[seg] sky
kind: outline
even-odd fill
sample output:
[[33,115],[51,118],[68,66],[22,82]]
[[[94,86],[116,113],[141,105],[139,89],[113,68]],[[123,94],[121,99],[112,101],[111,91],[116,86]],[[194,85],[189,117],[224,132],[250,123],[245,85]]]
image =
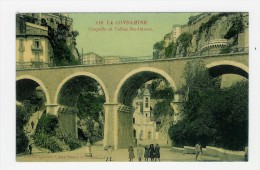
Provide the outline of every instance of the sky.
[[[172,30],[172,26],[176,24],[183,25],[187,23],[189,17],[193,15],[197,15],[199,13],[72,13],[68,15],[73,19],[73,30],[76,30],[80,33],[76,40],[78,49],[82,54],[82,48],[84,53],[94,52],[101,56],[126,56],[130,57],[147,56],[151,56],[153,52],[153,44],[163,39],[164,35],[168,33]],[[129,24],[130,21],[143,21],[143,23],[137,24]],[[148,29],[145,31],[141,31],[142,28]],[[95,30],[99,29],[99,31]]]

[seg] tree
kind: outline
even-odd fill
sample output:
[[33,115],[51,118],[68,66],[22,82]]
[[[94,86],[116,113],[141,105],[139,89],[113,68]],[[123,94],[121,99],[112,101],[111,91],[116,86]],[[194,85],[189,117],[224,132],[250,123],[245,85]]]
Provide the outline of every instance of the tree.
[[158,42],[156,42],[153,46],[153,51],[154,49],[153,54],[154,59],[158,59],[159,57],[159,55],[160,51],[164,49],[165,42],[163,40]]
[[22,106],[16,106],[16,152],[17,154],[25,152],[28,146],[29,142],[29,140],[25,134],[23,130],[24,125],[28,122],[29,118],[29,113],[27,113],[25,108]]
[[166,100],[162,100],[164,101],[158,102],[156,103],[154,107],[153,111],[155,118],[156,119],[160,117],[160,116],[173,115],[174,113],[174,111],[171,105],[169,104],[171,103]]
[[176,42],[177,42],[177,46],[179,47],[181,52],[183,55],[184,56],[188,55],[187,54],[187,48],[190,46],[192,38],[192,34],[185,32],[181,34],[178,38]]
[[77,107],[79,110],[79,115],[78,113],[79,118],[90,118],[96,120],[94,121],[98,121],[100,114],[103,110],[104,96],[101,96],[95,93],[91,92],[84,92],[86,93],[81,93],[78,100]]
[[167,48],[166,46],[165,53],[165,57],[168,58],[172,58],[176,56],[177,45],[173,42],[169,44]]
[[159,51],[164,49],[164,44],[166,43],[162,40],[163,41],[156,42],[153,47],[154,50],[158,50]]
[[103,105],[105,101],[105,99],[103,95],[99,95],[93,92],[85,92],[80,94],[77,104],[77,107],[79,111],[78,116],[80,120],[79,127],[81,132],[80,137],[84,139],[84,138],[88,139],[92,142],[102,139],[103,135],[103,122],[100,118],[104,115],[102,115],[103,109]]
[[210,145],[236,150],[241,150],[247,145],[248,139],[248,85],[247,81],[243,82],[239,82],[229,88],[221,89],[219,87],[219,80],[210,77],[202,60],[193,60],[186,65],[184,73],[185,82],[179,93],[186,96],[186,100],[181,105],[181,110],[182,119],[176,124],[170,127],[169,131],[169,135],[176,146],[195,145],[199,140],[203,146]]

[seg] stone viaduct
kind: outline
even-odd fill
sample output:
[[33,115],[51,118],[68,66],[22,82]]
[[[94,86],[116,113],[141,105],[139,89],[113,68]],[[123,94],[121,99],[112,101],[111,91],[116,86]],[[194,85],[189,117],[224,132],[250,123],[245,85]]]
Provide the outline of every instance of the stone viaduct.
[[[60,92],[63,86],[74,78],[80,76],[84,76],[96,80],[103,89],[105,96],[104,111],[105,115],[104,134],[104,138],[103,145],[113,145],[115,149],[129,146],[132,142],[132,128],[126,123],[132,121],[131,115],[132,111],[132,102],[138,88],[146,82],[159,77],[164,77],[170,84],[174,91],[178,90],[181,86],[183,81],[182,75],[187,62],[198,58],[203,60],[212,75],[216,76],[224,74],[237,74],[242,76],[248,78],[249,69],[248,68],[248,52],[239,52],[241,53],[223,54],[200,57],[175,58],[169,59],[145,61],[145,62],[118,63],[102,65],[84,66],[75,66],[57,67],[34,69],[17,70],[16,75],[16,81],[28,79],[37,82],[42,88],[46,97],[46,107],[47,113],[57,115],[57,111],[60,106],[59,100],[60,96]],[[174,103],[178,103],[178,97],[172,102]]]

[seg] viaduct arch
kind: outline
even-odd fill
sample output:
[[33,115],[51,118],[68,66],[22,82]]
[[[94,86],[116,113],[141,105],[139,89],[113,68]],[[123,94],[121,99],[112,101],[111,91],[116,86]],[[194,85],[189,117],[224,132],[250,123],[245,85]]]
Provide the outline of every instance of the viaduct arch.
[[[121,143],[120,143],[122,136],[118,133],[120,124],[120,117],[121,113],[128,114],[132,111],[127,102],[121,99],[127,94],[123,89],[126,87],[129,88],[134,87],[128,84],[135,83],[137,79],[142,79],[141,83],[135,85],[134,89],[138,88],[142,82],[159,77],[164,77],[169,83],[175,92],[179,87],[180,89],[183,80],[182,75],[184,69],[187,62],[197,58],[201,58],[209,69],[213,72],[219,72],[214,75],[232,73],[241,75],[247,78],[249,73],[248,64],[248,53],[240,53],[238,54],[232,54],[215,56],[168,59],[142,62],[124,63],[119,63],[103,65],[85,66],[74,66],[50,68],[33,69],[21,70],[17,70],[16,80],[29,79],[38,83],[42,88],[46,96],[46,103],[47,113],[52,114],[56,114],[59,107],[58,98],[61,89],[66,83],[75,77],[80,76],[84,76],[89,77],[97,81],[103,89],[105,95],[106,101],[104,105],[105,120],[104,131],[104,138],[103,145],[114,145],[115,149],[122,147]],[[127,95],[131,98],[133,91]],[[221,72],[223,67],[225,71]]]
[[29,75],[21,75],[23,76],[18,76],[16,79],[16,81],[23,80],[27,80],[25,79],[31,80],[35,82],[41,87],[42,87],[43,90],[46,98],[46,103],[50,103],[50,96],[48,90],[45,85],[39,78]]

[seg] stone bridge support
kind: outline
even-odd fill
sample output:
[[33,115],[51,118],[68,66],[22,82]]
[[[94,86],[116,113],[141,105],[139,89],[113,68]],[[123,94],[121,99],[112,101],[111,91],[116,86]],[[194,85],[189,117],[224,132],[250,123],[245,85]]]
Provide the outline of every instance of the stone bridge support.
[[105,103],[104,106],[105,115],[104,132],[104,140],[103,145],[105,146],[109,145],[114,146],[115,150],[119,148],[126,148],[131,144],[133,144],[133,125],[132,120],[134,109],[131,107],[126,106],[116,103]]

